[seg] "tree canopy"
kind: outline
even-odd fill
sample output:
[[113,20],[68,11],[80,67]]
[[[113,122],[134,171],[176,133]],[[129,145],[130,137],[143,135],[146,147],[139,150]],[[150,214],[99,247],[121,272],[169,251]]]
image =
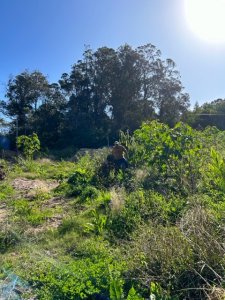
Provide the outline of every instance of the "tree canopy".
[[58,83],[49,83],[48,78],[39,71],[25,71],[9,80],[6,93],[6,100],[1,101],[1,108],[4,114],[12,119],[10,130],[12,136],[36,132],[40,138],[42,145],[49,147],[54,147],[62,145],[73,145],[77,147],[96,147],[107,143],[117,138],[120,130],[128,130],[132,132],[140,126],[143,121],[154,119],[158,119],[172,126],[181,119],[182,114],[186,112],[189,106],[189,97],[184,91],[175,63],[170,59],[162,60],[160,51],[154,45],[150,44],[134,48],[126,44],[116,49],[101,47],[95,51],[88,47],[84,51],[82,59],[73,64],[69,73],[63,73]]
[[218,99],[209,103],[205,103],[201,106],[200,107],[197,103],[195,106],[192,112],[190,112],[189,111],[187,120],[192,127],[197,128],[204,128],[208,126],[216,126],[218,129],[225,130],[225,99]]

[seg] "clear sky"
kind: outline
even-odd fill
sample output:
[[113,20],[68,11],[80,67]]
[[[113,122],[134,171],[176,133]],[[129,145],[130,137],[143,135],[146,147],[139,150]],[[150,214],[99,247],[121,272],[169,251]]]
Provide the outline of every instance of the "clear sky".
[[199,102],[199,104],[219,98],[225,98],[225,43],[221,44],[211,43],[202,39],[191,30],[185,14],[184,0],[0,0],[0,98],[4,97],[5,87],[10,75],[16,75],[25,70],[40,70],[43,74],[48,76],[50,82],[58,81],[64,72],[70,72],[72,64],[83,57],[84,45],[90,45],[94,50],[102,46],[117,48],[121,45],[127,43],[135,47],[151,43],[161,50],[163,59],[170,58],[174,60],[181,75],[181,80],[185,89],[190,95],[191,103]]

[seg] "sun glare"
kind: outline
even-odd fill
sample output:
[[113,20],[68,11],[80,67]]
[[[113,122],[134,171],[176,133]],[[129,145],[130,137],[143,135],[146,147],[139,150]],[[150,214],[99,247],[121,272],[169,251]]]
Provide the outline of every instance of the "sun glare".
[[186,17],[189,25],[192,31],[201,38],[210,42],[216,42],[218,43],[225,42],[225,0],[185,0],[185,5]]

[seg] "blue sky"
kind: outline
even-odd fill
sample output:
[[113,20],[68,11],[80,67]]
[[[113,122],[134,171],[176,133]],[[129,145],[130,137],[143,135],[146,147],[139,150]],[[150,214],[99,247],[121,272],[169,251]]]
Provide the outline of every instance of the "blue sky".
[[161,50],[163,58],[173,58],[181,75],[181,80],[185,88],[185,92],[189,92],[192,105],[197,101],[201,104],[219,98],[225,98],[225,44],[218,45],[208,43],[202,40],[191,31],[187,23],[184,12],[184,0],[0,0],[0,98],[4,98],[5,88],[10,75],[16,75],[25,70],[40,70],[43,74],[48,76],[50,82],[58,81],[64,72],[70,72],[71,65],[81,58],[84,50],[84,45],[90,45],[94,50],[102,46],[117,48],[121,45],[127,43],[134,47],[151,43]]

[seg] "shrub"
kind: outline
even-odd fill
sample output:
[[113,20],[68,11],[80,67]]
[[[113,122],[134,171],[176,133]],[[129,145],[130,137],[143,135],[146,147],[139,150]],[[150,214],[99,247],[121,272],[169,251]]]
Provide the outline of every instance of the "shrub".
[[23,135],[19,136],[16,141],[18,149],[21,149],[26,159],[29,160],[33,159],[33,157],[34,153],[40,150],[40,142],[38,138],[37,134],[33,133],[33,134],[29,136]]
[[77,169],[69,178],[67,182],[70,184],[75,185],[83,185],[88,183],[89,179],[89,177],[86,171],[87,170],[81,169]]
[[[141,217],[140,212],[138,208],[140,203],[139,201],[142,196],[140,193],[139,197],[140,196],[138,200],[134,202],[133,202],[131,198],[126,195],[124,195],[124,203],[120,208],[120,209],[113,209],[109,211],[108,219],[107,224],[107,229],[108,229],[111,236],[114,237],[121,239],[129,239],[130,234],[135,230],[140,223],[141,221]],[[113,204],[115,208],[115,199]]]
[[136,166],[137,165],[143,168],[143,164],[152,169],[148,172],[155,170],[155,176],[151,178],[153,184],[153,188],[158,187],[162,190],[186,194],[196,192],[198,182],[201,176],[200,171],[203,162],[202,155],[202,144],[197,132],[187,125],[179,122],[174,128],[170,128],[166,125],[155,121],[143,123],[142,127],[134,132],[135,146],[130,156],[131,164],[134,160]]
[[87,186],[83,189],[82,190],[79,198],[81,202],[88,202],[93,201],[97,199],[100,193],[94,186],[89,186],[89,185]]
[[167,295],[178,295],[178,288],[180,277],[190,270],[190,265],[192,265],[193,259],[193,254],[191,246],[188,241],[179,229],[175,226],[165,227],[160,225],[158,226],[153,226],[151,224],[140,226],[138,229],[133,235],[132,241],[128,247],[127,251],[128,265],[130,266],[130,270],[127,275],[131,279],[134,275],[139,283],[139,288],[142,292],[143,296],[147,297],[149,292],[148,288],[146,287],[146,283],[155,282],[159,283]]
[[110,278],[111,270],[117,270],[118,273],[121,268],[116,262],[111,263],[112,258],[98,255],[98,257],[91,259],[92,258],[87,258],[65,261],[65,263],[56,263],[48,261],[42,262],[34,262],[32,268],[26,271],[26,276],[35,289],[39,299],[55,299],[53,300],[74,299],[98,299],[102,296],[107,297],[109,293]]

